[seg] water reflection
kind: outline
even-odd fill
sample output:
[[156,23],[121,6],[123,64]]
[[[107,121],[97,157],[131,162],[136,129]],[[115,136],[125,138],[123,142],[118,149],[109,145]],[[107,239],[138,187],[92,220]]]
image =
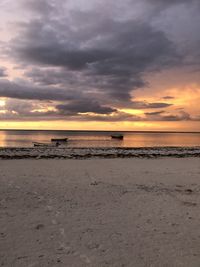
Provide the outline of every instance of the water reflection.
[[13,131],[0,131],[0,147],[31,147],[33,144],[33,142],[50,142],[51,138],[63,138],[68,137],[69,141],[67,145],[69,147],[134,147],[141,147],[164,146],[200,146],[200,133],[160,133],[156,132],[152,133],[136,132],[124,132],[124,140],[117,140],[111,139],[111,135],[114,132],[100,132],[72,131]]

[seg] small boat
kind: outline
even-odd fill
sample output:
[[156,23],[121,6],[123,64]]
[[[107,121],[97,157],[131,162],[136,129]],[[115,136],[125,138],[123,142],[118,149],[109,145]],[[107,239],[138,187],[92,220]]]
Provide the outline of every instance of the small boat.
[[68,138],[53,138],[52,137],[51,142],[67,142],[68,140]]
[[111,138],[115,139],[119,139],[122,140],[124,136],[121,134],[115,134],[111,135]]
[[54,145],[51,144],[53,143],[43,143],[35,142],[33,143],[34,147],[53,147],[57,146],[55,147],[59,146],[59,143],[57,143]]

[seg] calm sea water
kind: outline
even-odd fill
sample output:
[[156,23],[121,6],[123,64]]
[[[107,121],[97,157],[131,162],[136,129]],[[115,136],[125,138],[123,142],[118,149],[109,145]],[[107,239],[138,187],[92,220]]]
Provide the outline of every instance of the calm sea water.
[[67,143],[67,147],[133,147],[143,147],[166,146],[200,146],[200,133],[177,133],[155,132],[119,132],[124,134],[124,140],[115,140],[111,139],[111,134],[115,132],[91,131],[49,131],[9,130],[0,130],[0,147],[32,147],[34,142],[50,142],[50,139],[56,137],[60,138],[69,137],[69,142]]

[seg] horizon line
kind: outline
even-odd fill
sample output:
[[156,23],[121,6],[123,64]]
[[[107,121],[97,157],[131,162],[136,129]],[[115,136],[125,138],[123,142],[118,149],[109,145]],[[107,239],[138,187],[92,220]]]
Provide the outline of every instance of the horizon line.
[[150,130],[117,130],[87,130],[83,129],[79,130],[67,129],[59,129],[61,130],[55,129],[0,129],[0,131],[66,131],[73,132],[71,131],[88,132],[126,132],[145,133],[178,133],[200,133],[200,131],[168,131]]

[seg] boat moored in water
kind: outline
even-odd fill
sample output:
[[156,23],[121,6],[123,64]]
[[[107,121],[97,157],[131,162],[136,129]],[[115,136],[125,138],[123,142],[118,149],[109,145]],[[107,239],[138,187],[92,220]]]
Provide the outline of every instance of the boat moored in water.
[[68,138],[53,138],[52,137],[51,142],[67,142],[68,140]]
[[113,139],[117,139],[122,140],[124,136],[121,134],[115,134],[111,135],[112,140]]

